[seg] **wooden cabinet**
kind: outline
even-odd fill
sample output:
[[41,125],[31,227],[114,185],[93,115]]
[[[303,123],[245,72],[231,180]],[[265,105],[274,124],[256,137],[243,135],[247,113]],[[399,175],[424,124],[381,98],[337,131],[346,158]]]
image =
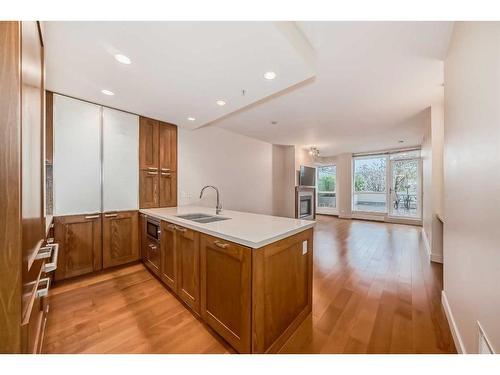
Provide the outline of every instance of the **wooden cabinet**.
[[162,229],[160,241],[161,241],[161,259],[160,276],[163,282],[175,292],[177,289],[177,256],[175,236],[176,234],[175,229],[175,225],[162,221],[161,224]]
[[251,249],[234,243],[203,234],[201,234],[200,241],[201,268],[200,272],[201,278],[201,315],[205,321],[240,353],[249,353],[251,349],[251,285],[252,279],[251,274],[252,270],[251,263]]
[[54,218],[55,227],[54,231],[55,237],[55,242],[59,244],[59,251],[58,264],[54,279],[59,280],[88,273],[102,269],[101,232],[101,214],[94,214],[92,215],[77,215],[57,217]]
[[148,169],[156,171],[158,170],[159,154],[159,122],[148,118],[140,117],[139,146],[139,168],[142,170],[148,170]]
[[140,208],[168,207],[177,205],[177,126],[142,117],[140,119],[139,144],[139,158],[140,180],[139,186]]
[[159,207],[159,176],[157,172],[146,170],[141,170],[139,180],[139,192],[140,208],[152,208]]
[[126,211],[128,212],[105,213],[102,220],[103,226],[102,230],[103,234],[103,268],[111,267],[131,262],[139,259],[138,224],[138,211]]
[[187,228],[176,226],[176,230],[175,245],[177,257],[177,292],[179,297],[193,310],[198,313],[200,312],[200,233]]

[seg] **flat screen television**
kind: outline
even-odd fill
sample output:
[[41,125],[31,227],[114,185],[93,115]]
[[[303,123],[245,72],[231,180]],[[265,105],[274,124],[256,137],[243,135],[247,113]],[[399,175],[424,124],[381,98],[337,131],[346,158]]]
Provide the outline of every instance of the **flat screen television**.
[[316,169],[313,167],[304,166],[300,166],[299,181],[299,185],[302,186],[309,186],[314,187],[316,183],[315,184],[316,174]]

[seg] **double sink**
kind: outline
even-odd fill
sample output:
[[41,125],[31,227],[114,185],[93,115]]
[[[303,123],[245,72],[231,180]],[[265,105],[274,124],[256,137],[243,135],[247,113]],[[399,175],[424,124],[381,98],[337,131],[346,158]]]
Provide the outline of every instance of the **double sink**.
[[213,222],[222,221],[230,219],[230,218],[211,215],[200,213],[194,213],[190,214],[177,215],[175,216],[182,219],[189,220],[195,222],[204,224]]

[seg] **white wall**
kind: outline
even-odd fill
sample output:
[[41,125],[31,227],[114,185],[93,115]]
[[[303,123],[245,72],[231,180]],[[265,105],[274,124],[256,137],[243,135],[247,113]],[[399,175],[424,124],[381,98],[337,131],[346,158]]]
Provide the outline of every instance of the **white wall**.
[[421,155],[423,165],[422,169],[423,187],[423,230],[431,260],[439,262],[443,260],[443,251],[442,247],[443,239],[443,226],[437,215],[442,214],[443,186],[443,173],[444,121],[443,103],[437,103],[429,107],[425,112],[425,133],[423,138]]
[[477,320],[481,323],[496,352],[500,353],[500,107],[500,22],[456,22],[445,65],[445,142],[444,165],[445,177],[444,218],[444,298],[448,303],[458,335],[466,352],[477,353],[478,335]]
[[209,126],[194,130],[187,130],[179,128],[178,143],[179,172],[178,177],[178,205],[194,204],[215,207],[215,192],[211,189],[205,191],[203,199],[199,201],[199,194],[202,187],[206,185],[214,185],[220,189],[223,208],[228,209],[267,214],[273,214],[274,205],[273,198],[273,148],[271,144],[240,135],[217,127]]

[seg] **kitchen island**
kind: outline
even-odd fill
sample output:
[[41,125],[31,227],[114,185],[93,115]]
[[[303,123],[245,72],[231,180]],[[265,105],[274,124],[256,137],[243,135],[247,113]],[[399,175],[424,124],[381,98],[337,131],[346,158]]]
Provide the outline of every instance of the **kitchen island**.
[[[141,247],[144,264],[166,284],[187,306],[240,353],[276,353],[298,326],[310,314],[312,307],[312,287],[313,221],[302,220],[232,211],[224,211],[217,216],[214,209],[195,206],[183,206],[170,208],[141,209]],[[158,228],[156,237],[154,228]]]

